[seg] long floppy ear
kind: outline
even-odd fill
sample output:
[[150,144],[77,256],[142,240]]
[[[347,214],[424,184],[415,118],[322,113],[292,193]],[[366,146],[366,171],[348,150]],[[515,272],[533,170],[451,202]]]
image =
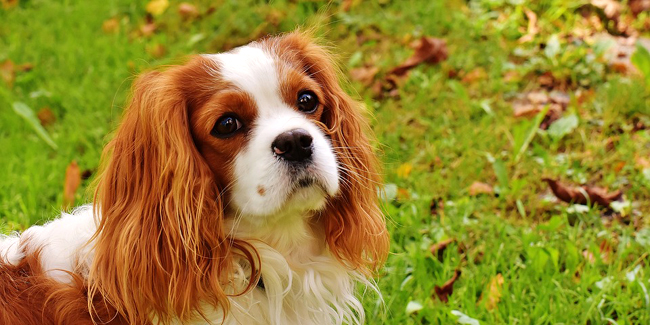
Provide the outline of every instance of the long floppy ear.
[[227,239],[222,225],[223,215],[220,197],[209,168],[196,148],[192,138],[188,120],[187,95],[182,92],[179,85],[191,72],[189,64],[169,69],[164,72],[151,72],[140,76],[134,84],[132,98],[116,134],[103,153],[103,170],[98,180],[94,201],[96,214],[100,219],[95,239],[95,255],[89,274],[90,291],[102,294],[131,324],[147,324],[154,315],[161,323],[168,323],[174,318],[184,321],[202,314],[200,304],[206,303],[228,309],[228,301],[223,287],[230,270],[233,251],[240,243]]
[[370,129],[359,105],[340,86],[335,65],[330,54],[322,47],[312,42],[309,36],[299,32],[294,32],[279,38],[275,48],[280,53],[301,64],[301,68],[320,84],[325,95],[324,102],[324,109],[321,120],[326,127],[334,148],[342,177],[340,194],[330,202],[323,214],[325,224],[327,241],[331,251],[338,258],[365,273],[369,273],[381,267],[388,253],[389,239],[383,214],[378,204],[378,187],[381,183],[376,157],[373,153],[369,139]]

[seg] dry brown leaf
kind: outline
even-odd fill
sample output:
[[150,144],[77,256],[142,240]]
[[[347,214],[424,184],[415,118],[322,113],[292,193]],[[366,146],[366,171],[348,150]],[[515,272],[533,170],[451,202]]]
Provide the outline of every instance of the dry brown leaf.
[[66,210],[70,208],[74,203],[75,198],[75,194],[77,190],[81,183],[81,175],[79,167],[76,161],[72,161],[66,170],[64,183],[63,202],[63,209]]
[[[501,290],[504,283],[504,279],[501,273],[499,273],[491,279],[486,289],[481,296],[480,300],[485,301],[485,305],[486,309],[491,310],[496,309],[502,295]],[[485,292],[488,296],[484,296]]]
[[641,12],[650,10],[650,0],[628,0],[628,5],[634,15],[635,16],[639,15]]
[[102,27],[103,32],[108,34],[112,34],[120,32],[119,31],[119,22],[116,18],[112,18],[103,22]]
[[488,184],[476,181],[472,183],[468,189],[470,196],[475,196],[481,194],[490,194],[494,193],[493,187]]
[[639,155],[635,156],[635,164],[637,168],[642,169],[650,168],[650,160],[649,160],[644,157],[638,156]]
[[474,69],[462,77],[461,81],[469,84],[482,80],[486,79],[488,75],[484,68],[480,67]]
[[149,36],[153,35],[157,28],[157,25],[153,22],[147,22],[147,23],[143,25],[140,27],[140,31],[143,36]]
[[184,19],[191,19],[196,17],[199,16],[199,12],[196,6],[192,4],[185,2],[182,3],[178,5],[178,12],[180,16]]
[[436,256],[439,261],[442,261],[444,252],[450,243],[456,242],[454,238],[450,238],[437,243],[432,245],[430,248],[431,253],[435,256]]
[[38,111],[37,116],[42,126],[46,127],[53,124],[56,120],[56,116],[55,115],[49,107],[44,107]]
[[341,3],[341,10],[344,12],[348,12],[353,8],[357,6],[361,3],[361,0],[343,0]]
[[406,74],[409,70],[422,63],[436,64],[447,59],[448,55],[447,45],[445,40],[431,37],[423,37],[414,43],[414,47],[415,51],[413,55],[400,65],[392,69],[389,74],[397,75],[400,76]]
[[152,15],[154,16],[158,16],[165,12],[169,5],[169,1],[167,0],[152,0],[147,3],[146,7],[146,11]]
[[610,264],[612,262],[613,258],[613,248],[609,241],[605,240],[602,240],[599,246],[600,253],[602,261],[606,264]]
[[0,0],[0,1],[2,4],[3,9],[10,9],[18,5],[19,1],[20,0]]
[[431,203],[430,206],[430,211],[431,215],[443,215],[444,213],[444,203],[442,199],[436,199],[434,198]]
[[6,84],[10,86],[11,87],[15,78],[15,70],[14,63],[10,60],[5,60],[4,62],[0,63],[0,76]]
[[565,202],[570,203],[587,205],[589,203],[608,208],[610,207],[611,202],[622,199],[623,192],[619,190],[610,193],[606,189],[593,186],[586,186],[576,187],[566,186],[557,181],[552,179],[544,178],[542,180],[548,183],[552,191],[556,197]]
[[566,93],[555,90],[549,93],[539,90],[517,95],[519,96],[512,103],[514,117],[523,117],[530,118],[535,116],[544,109],[544,107],[549,106],[549,110],[540,125],[540,129],[546,129],[556,120],[560,118],[570,102],[570,96]]
[[619,162],[615,165],[613,169],[614,169],[614,171],[618,173],[619,172],[623,169],[626,164],[626,162],[625,161],[621,161]]
[[609,19],[616,20],[619,18],[621,10],[621,5],[619,1],[613,0],[590,0],[591,4],[596,7],[602,9],[605,14]]
[[450,279],[441,286],[435,286],[434,289],[436,296],[443,302],[448,302],[448,298],[452,293],[453,295],[453,287],[454,283],[458,280],[462,272],[458,269],[456,269],[451,279]]
[[518,40],[519,43],[524,43],[532,41],[537,34],[539,33],[539,29],[537,25],[537,17],[535,13],[531,10],[527,8],[524,8],[524,12],[527,18],[528,18],[528,22],[527,33]]
[[405,201],[409,199],[410,199],[410,194],[408,190],[403,188],[398,188],[397,191],[397,200],[400,201]]
[[379,71],[379,67],[372,67],[364,66],[366,67],[355,68],[350,70],[350,75],[352,79],[361,82],[365,86],[369,86],[374,80],[374,78]]

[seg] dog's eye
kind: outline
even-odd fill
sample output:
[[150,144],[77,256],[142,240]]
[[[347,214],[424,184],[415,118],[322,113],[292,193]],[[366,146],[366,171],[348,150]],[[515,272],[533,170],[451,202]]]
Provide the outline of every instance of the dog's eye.
[[299,110],[306,113],[311,113],[315,112],[318,107],[319,102],[317,96],[311,91],[303,91],[298,94],[297,105]]
[[243,125],[237,117],[230,115],[220,117],[213,128],[211,133],[213,136],[223,138],[232,136],[237,130],[241,129]]

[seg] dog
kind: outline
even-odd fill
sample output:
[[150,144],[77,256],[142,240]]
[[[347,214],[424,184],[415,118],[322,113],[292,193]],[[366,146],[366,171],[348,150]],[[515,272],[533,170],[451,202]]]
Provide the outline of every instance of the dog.
[[331,54],[302,31],[263,39],[224,53],[193,56],[184,64],[142,74],[135,81],[121,123],[103,152],[92,205],[83,206],[50,222],[0,239],[0,324],[363,324],[365,310],[357,296],[358,284],[377,290],[372,277],[385,261],[389,246],[386,224],[378,202],[379,171],[369,138],[370,131],[361,106],[342,90]]

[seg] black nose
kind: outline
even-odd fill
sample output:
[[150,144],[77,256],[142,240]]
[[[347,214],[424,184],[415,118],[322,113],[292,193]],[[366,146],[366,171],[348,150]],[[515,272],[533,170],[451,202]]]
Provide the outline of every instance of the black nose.
[[311,158],[312,152],[312,137],[305,129],[295,129],[279,134],[272,144],[272,151],[279,156],[288,161],[296,162],[300,162]]

